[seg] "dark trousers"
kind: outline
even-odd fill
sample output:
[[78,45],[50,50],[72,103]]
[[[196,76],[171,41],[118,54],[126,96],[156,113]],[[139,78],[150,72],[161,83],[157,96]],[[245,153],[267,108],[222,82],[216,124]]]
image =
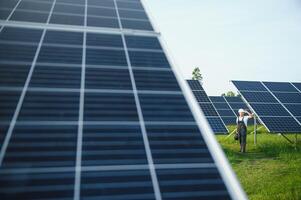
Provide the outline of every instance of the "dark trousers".
[[239,134],[240,150],[240,152],[246,152],[246,145],[247,131],[244,129],[240,129]]

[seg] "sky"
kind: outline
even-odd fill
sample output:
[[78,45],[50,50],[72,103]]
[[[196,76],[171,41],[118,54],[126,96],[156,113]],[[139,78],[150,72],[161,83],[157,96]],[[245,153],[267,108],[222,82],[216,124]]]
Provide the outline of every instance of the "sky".
[[301,0],[229,0],[225,1],[221,0],[146,0],[150,15],[157,29],[161,33],[167,47],[167,49],[185,79],[191,78],[191,73],[194,67],[199,67],[204,78],[203,85],[208,95],[219,95],[230,90],[236,91],[230,80],[288,81],[294,81],[301,82]]

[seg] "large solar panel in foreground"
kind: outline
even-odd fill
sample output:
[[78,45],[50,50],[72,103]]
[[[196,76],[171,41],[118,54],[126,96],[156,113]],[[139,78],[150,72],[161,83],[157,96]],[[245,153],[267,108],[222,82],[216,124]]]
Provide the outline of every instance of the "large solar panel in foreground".
[[288,82],[270,82],[248,81],[232,81],[239,91],[245,100],[249,103],[250,107],[254,110],[261,121],[266,127],[270,132],[279,132],[284,133],[288,132],[295,133],[301,133],[301,120],[300,122],[301,110],[300,108],[301,104],[301,93],[298,87],[298,83],[293,84]]
[[186,87],[183,80],[180,88],[173,71],[159,41],[159,34],[154,32],[150,22],[139,0],[126,1],[116,0],[53,0],[41,1],[27,0],[1,0],[0,61],[0,199],[65,199],[104,199],[109,200],[173,199],[242,199],[244,195],[234,177],[223,155],[214,141],[208,142],[213,133],[199,130],[207,124],[198,124],[193,116],[181,89]]
[[212,129],[215,133],[226,133],[228,132],[227,127],[226,127],[218,113],[210,99],[207,95],[202,86],[198,80],[187,80],[188,83],[200,107],[207,119]]

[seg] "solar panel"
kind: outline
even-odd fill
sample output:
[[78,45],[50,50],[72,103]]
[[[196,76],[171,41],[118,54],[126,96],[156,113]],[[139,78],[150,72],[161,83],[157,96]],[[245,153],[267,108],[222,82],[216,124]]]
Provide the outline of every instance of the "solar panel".
[[[238,114],[238,110],[241,109],[250,110],[249,106],[243,101],[241,97],[237,96],[236,97],[232,97],[224,96],[226,97],[220,96],[212,96],[208,97],[210,98],[219,115],[220,115],[223,122],[227,125],[232,125],[236,124],[236,119]],[[248,124],[254,124],[254,121],[250,119]]]
[[[227,128],[221,118],[214,105],[215,103],[210,100],[199,81],[197,80],[187,80],[187,82],[191,89],[200,107],[207,119],[212,129],[215,133],[226,133],[228,132]],[[217,97],[213,100],[218,101],[219,101]]]
[[301,114],[300,106],[301,104],[301,94],[296,88],[293,84],[289,83],[281,82],[267,82],[233,81],[234,85],[239,89],[240,93],[249,104],[255,112],[261,121],[266,127],[270,132],[276,132],[287,133],[285,132],[300,133],[301,131],[301,124],[298,118]]
[[[194,102],[188,102],[189,88],[177,74],[161,45],[159,33],[155,31],[140,0],[131,1],[115,0],[0,0],[0,84],[0,199],[121,199],[125,200],[140,199],[198,199],[202,198],[219,199],[246,199],[211,131],[204,117],[192,108],[198,105]],[[221,130],[226,128],[210,103],[205,109],[210,115],[209,124]]]

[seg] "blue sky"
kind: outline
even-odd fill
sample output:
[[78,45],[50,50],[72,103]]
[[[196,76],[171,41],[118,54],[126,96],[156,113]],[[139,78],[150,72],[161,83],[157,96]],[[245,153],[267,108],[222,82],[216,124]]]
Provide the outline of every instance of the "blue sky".
[[301,0],[229,0],[225,1],[219,0],[146,0],[150,13],[163,37],[172,56],[185,78],[190,78],[192,69],[196,66],[200,68],[204,78],[204,85],[205,89],[209,95],[219,95],[227,90],[236,90],[229,81],[234,79],[239,80],[293,81],[301,82]]

